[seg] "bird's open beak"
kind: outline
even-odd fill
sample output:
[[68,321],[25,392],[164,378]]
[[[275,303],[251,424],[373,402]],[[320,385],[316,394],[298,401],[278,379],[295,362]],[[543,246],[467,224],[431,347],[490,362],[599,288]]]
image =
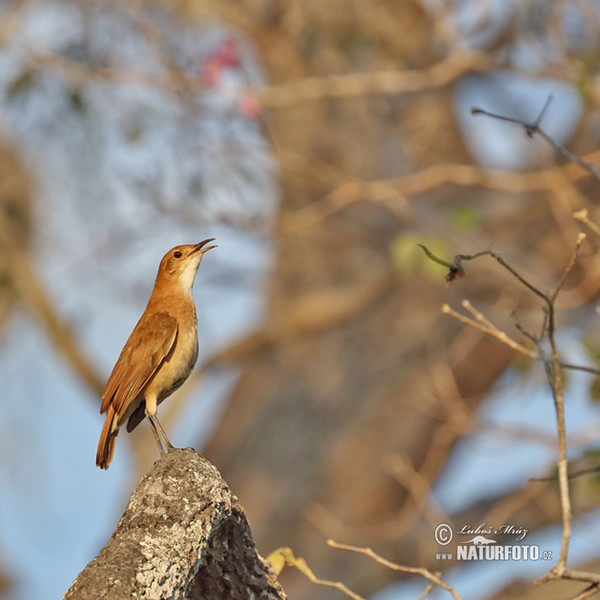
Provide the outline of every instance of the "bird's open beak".
[[209,250],[217,247],[217,245],[213,245],[206,247],[205,246],[209,243],[215,240],[215,238],[209,238],[195,245],[195,246],[190,255],[192,255],[198,252],[202,253],[203,254]]

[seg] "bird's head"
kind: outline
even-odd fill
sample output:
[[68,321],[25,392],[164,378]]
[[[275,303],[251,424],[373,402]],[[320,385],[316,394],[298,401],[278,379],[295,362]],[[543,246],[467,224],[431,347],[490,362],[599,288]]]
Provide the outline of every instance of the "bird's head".
[[165,254],[160,264],[157,279],[157,285],[169,282],[172,286],[174,282],[186,289],[191,289],[197,270],[204,254],[209,250],[216,247],[216,245],[206,245],[215,240],[213,238],[209,238],[197,244],[181,245],[175,247]]

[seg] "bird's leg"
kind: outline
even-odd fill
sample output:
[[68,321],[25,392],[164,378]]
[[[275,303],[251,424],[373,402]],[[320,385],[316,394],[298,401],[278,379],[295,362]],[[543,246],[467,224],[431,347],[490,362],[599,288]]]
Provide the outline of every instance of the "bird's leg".
[[161,454],[166,454],[172,449],[174,449],[174,447],[170,442],[166,433],[162,427],[156,415],[156,414],[145,413],[152,427],[153,432],[158,445],[161,452]]

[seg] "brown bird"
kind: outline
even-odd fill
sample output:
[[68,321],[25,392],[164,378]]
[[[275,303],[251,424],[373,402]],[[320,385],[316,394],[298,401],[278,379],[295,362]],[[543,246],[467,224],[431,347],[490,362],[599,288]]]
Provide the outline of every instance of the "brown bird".
[[194,245],[180,245],[170,250],[161,260],[154,288],[145,310],[126,343],[109,378],[102,396],[101,414],[107,412],[100,438],[96,458],[96,465],[106,470],[113,457],[118,430],[126,420],[129,433],[147,416],[161,453],[166,453],[173,447],[156,416],[157,406],[184,383],[190,374],[197,360],[198,351],[196,310],[192,294],[193,282],[204,253],[217,246],[205,246],[215,238],[211,238]]

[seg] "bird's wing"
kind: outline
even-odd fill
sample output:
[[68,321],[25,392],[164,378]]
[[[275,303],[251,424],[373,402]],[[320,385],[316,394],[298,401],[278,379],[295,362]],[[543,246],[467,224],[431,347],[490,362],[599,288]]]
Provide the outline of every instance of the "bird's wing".
[[143,315],[131,334],[120,355],[106,385],[102,398],[101,414],[105,412],[110,404],[114,407],[120,425],[131,404],[142,391],[149,380],[153,376],[173,347],[177,336],[178,327],[176,318],[162,312],[147,315]]

